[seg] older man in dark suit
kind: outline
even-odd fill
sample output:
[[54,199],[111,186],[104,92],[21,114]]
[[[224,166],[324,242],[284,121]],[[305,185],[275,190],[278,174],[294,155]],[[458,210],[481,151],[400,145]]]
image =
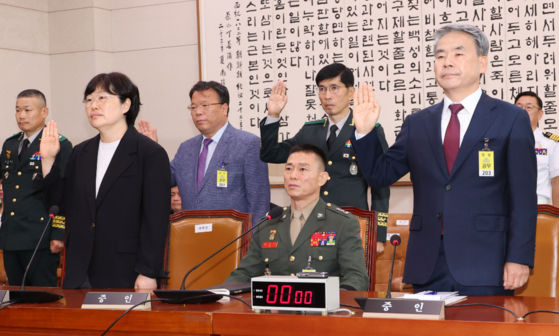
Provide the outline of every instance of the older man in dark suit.
[[355,95],[354,121],[356,126],[355,145],[358,155],[364,159],[362,166],[369,185],[376,187],[388,186],[410,171],[414,194],[414,212],[410,226],[410,238],[403,281],[414,285],[415,290],[457,291],[467,295],[512,295],[514,289],[525,284],[534,261],[537,206],[536,197],[536,162],[533,151],[534,140],[528,116],[525,111],[513,105],[490,97],[481,91],[478,81],[487,68],[488,40],[476,26],[462,25],[447,25],[436,31],[435,48],[435,76],[445,95],[444,101],[407,117],[395,144],[384,153],[376,135],[375,127],[380,111],[371,87],[364,83]]

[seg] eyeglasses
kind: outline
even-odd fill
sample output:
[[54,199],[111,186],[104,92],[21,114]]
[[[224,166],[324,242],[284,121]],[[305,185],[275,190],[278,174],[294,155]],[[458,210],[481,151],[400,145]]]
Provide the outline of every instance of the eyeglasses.
[[539,110],[540,108],[536,106],[530,105],[521,106],[523,105],[516,105],[528,111],[530,111]]
[[105,104],[111,97],[118,97],[114,95],[102,95],[104,96],[99,96],[91,98],[87,98],[82,102],[86,105],[85,106],[89,108],[93,103],[94,102],[99,106],[101,106]]
[[321,86],[319,86],[319,95],[324,95],[329,91],[333,94],[338,94],[342,86],[333,85],[329,87]]
[[210,104],[202,104],[198,106],[194,105],[188,106],[188,108],[191,112],[195,112],[197,109],[201,109],[203,111],[208,111],[209,107],[212,105],[222,105],[225,103],[214,103]]

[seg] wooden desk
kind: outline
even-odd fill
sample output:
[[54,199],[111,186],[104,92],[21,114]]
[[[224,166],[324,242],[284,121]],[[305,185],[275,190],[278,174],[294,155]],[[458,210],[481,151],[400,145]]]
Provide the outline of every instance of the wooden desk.
[[[220,302],[202,305],[175,305],[152,302],[152,311],[131,311],[110,330],[109,335],[176,335],[305,335],[321,333],[321,335],[368,335],[372,333],[384,335],[431,335],[438,334],[474,336],[493,335],[513,336],[518,335],[559,335],[559,315],[551,314],[536,314],[528,316],[525,322],[516,322],[513,316],[501,309],[480,306],[447,308],[445,321],[401,320],[362,318],[360,310],[353,310],[357,313],[351,317],[346,313],[339,313],[328,316],[276,312],[257,314],[240,302],[233,300],[229,302]],[[0,334],[5,335],[58,335],[63,334],[86,335],[99,335],[124,311],[110,310],[85,310],[79,309],[88,290],[63,290],[59,288],[43,289],[65,296],[61,301],[47,304],[15,304],[0,311]],[[521,315],[533,310],[559,310],[559,299],[553,298],[519,297],[471,297],[464,303],[481,302],[503,306]],[[373,297],[376,293],[368,292],[351,292],[341,291],[341,300],[342,304],[357,305],[353,297]],[[250,294],[242,294],[241,298],[250,303]]]

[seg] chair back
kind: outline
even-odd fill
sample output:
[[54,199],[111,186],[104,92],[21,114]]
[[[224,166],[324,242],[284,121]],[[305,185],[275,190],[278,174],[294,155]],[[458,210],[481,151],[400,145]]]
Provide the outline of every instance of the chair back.
[[515,295],[526,296],[549,297],[557,297],[559,286],[558,268],[559,264],[559,208],[549,205],[538,205],[537,227],[536,234],[536,247],[534,264],[534,268],[530,270],[529,280],[525,286],[515,291]]
[[[401,243],[396,249],[396,253],[394,263],[394,267],[391,291],[406,291],[402,282],[408,242],[409,240],[409,224],[411,220],[412,214],[408,213],[401,214],[389,213],[387,223],[387,233],[389,237],[392,234],[398,234],[401,239]],[[394,249],[390,243],[388,238],[387,240],[384,251],[377,256],[376,265],[376,282],[375,291],[386,292],[388,289],[388,283]]]
[[[183,278],[188,271],[247,230],[252,226],[252,215],[229,209],[230,210],[186,210],[171,216],[164,260],[164,264],[169,274],[169,279],[162,282],[162,288],[179,289]],[[248,233],[202,265],[190,274],[185,283],[185,289],[200,289],[223,283],[233,270],[237,268],[242,257],[247,253],[252,234]]]
[[376,259],[377,224],[376,215],[376,211],[368,211],[355,207],[343,206],[342,209],[351,213],[356,217],[360,225],[360,234],[362,241],[362,245],[364,249],[364,257],[368,274],[370,281],[368,290],[373,292],[375,287]]

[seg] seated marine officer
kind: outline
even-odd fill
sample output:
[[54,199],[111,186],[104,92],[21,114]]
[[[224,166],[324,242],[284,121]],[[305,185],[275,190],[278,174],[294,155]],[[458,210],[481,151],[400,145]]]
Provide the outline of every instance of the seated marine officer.
[[326,203],[319,197],[321,186],[325,184],[329,174],[325,171],[326,157],[323,151],[314,145],[306,144],[294,146],[291,150],[285,167],[284,178],[284,186],[291,199],[291,207],[285,207],[282,215],[263,224],[256,228],[247,254],[240,262],[239,266],[225,281],[249,282],[250,278],[267,274],[276,275],[293,275],[309,267],[319,272],[328,272],[330,276],[339,276],[341,289],[367,291],[369,280],[367,274],[362,243],[359,233],[360,227],[357,219],[347,212],[330,203]]

